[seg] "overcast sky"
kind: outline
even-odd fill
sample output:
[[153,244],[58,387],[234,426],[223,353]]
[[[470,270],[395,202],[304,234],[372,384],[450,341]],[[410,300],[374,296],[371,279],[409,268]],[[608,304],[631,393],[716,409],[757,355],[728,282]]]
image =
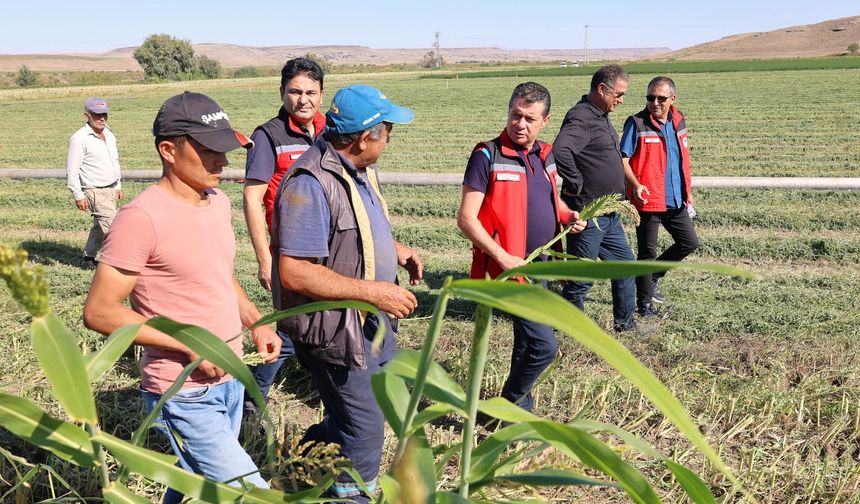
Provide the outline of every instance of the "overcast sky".
[[173,0],[94,2],[83,3],[66,0],[4,0],[0,17],[0,53],[102,52],[116,48],[140,45],[148,34],[165,33],[197,43],[228,43],[253,46],[294,45],[361,45],[376,48],[430,48],[436,31],[440,31],[442,47],[497,46],[510,49],[583,48],[587,24],[589,48],[652,47],[682,48],[737,33],[767,31],[788,26],[815,23],[835,18],[860,15],[860,1],[732,0],[705,2],[656,2],[625,0],[598,2],[532,0],[516,2],[507,0],[486,1],[436,0],[419,2],[382,0],[322,1],[301,2],[265,0],[221,1]]

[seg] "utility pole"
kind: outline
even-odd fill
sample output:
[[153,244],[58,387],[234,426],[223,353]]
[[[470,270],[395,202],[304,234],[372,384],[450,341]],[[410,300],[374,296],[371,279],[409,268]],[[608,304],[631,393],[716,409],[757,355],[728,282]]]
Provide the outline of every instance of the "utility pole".
[[440,32],[436,30],[435,35],[435,41],[434,45],[435,57],[435,67],[440,69],[442,65],[441,61],[440,44]]
[[588,55],[588,29],[590,25],[585,24],[587,25],[584,25],[585,30],[584,43],[584,56],[586,66],[589,62]]

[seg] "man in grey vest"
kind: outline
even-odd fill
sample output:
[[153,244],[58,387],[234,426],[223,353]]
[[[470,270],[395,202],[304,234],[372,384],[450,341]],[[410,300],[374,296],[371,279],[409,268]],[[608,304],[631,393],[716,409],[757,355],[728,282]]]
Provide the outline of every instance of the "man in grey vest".
[[93,222],[83,254],[81,266],[86,269],[95,269],[97,262],[96,258],[105,236],[117,211],[117,201],[122,199],[121,179],[116,138],[107,126],[109,108],[106,101],[100,98],[92,97],[84,103],[84,116],[87,123],[73,134],[69,140],[67,162],[67,186],[74,196],[76,207],[82,211],[89,211],[93,218]]
[[[327,118],[326,132],[294,163],[278,190],[273,218],[272,246],[278,257],[273,270],[273,297],[277,309],[287,309],[319,300],[361,300],[380,308],[379,316],[351,309],[331,310],[292,317],[278,323],[278,329],[292,338],[298,359],[310,373],[325,407],[325,416],[321,422],[309,428],[302,441],[336,442],[372,493],[376,485],[384,436],[384,418],[371,390],[370,377],[396,354],[395,318],[403,318],[414,310],[418,302],[412,293],[396,284],[398,264],[408,270],[412,286],[423,277],[423,264],[416,251],[393,240],[386,203],[378,185],[376,162],[388,144],[393,124],[411,123],[414,115],[410,109],[394,105],[377,89],[362,84],[341,89],[334,97]],[[340,475],[330,491],[336,497],[369,503],[369,498],[349,475]],[[379,352],[371,352],[371,342],[380,323],[386,327],[386,334]]]

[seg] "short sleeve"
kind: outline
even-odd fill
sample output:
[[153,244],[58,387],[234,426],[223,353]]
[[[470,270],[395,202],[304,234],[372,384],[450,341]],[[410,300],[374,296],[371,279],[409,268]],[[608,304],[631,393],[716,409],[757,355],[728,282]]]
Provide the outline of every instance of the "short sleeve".
[[637,136],[635,123],[631,116],[625,123],[620,144],[620,150],[623,156],[629,158],[635,154],[637,145]]
[[469,159],[464,177],[463,185],[467,186],[486,195],[489,186],[490,168],[490,151],[486,148],[482,148],[474,151]]
[[156,243],[156,235],[151,219],[145,211],[135,206],[121,208],[113,221],[105,239],[101,252],[100,261],[111,266],[121,269],[138,273],[143,271],[149,260]]
[[251,135],[251,139],[254,143],[254,147],[249,150],[246,160],[246,166],[245,175],[246,179],[258,180],[264,182],[269,182],[275,170],[276,161],[274,155],[274,151],[272,143],[267,134],[262,130],[258,129]]
[[330,208],[320,183],[313,175],[299,173],[287,180],[277,202],[279,243],[279,253],[283,255],[308,258],[328,257],[329,253]]

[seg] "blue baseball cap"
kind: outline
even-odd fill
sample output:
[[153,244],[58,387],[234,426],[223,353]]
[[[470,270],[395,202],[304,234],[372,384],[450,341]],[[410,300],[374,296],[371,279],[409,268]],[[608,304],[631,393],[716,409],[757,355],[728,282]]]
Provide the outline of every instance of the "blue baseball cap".
[[398,106],[389,101],[381,91],[369,85],[351,85],[338,91],[333,98],[330,108],[326,114],[327,122],[327,127],[336,133],[347,134],[362,131],[382,122],[386,122],[398,124],[408,124],[414,119],[414,112],[409,108]]
[[110,112],[106,100],[96,97],[92,97],[87,99],[84,105],[84,110],[93,113],[100,114],[104,114]]

